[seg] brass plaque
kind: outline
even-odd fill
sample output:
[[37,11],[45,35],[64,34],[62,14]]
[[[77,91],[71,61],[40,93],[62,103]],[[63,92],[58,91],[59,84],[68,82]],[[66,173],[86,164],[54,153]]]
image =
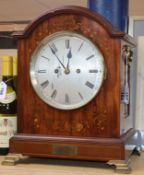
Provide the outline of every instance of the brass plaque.
[[58,155],[62,155],[73,156],[78,154],[78,147],[77,146],[65,145],[61,145],[55,144],[57,145],[53,145],[52,150],[53,148],[52,152],[53,154]]

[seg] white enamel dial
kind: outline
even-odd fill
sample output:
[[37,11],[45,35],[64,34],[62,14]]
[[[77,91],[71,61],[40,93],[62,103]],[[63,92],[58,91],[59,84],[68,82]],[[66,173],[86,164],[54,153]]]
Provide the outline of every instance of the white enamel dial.
[[38,96],[49,105],[56,108],[61,109],[67,110],[74,109],[81,107],[85,105],[95,97],[99,90],[102,84],[104,75],[104,61],[103,56],[100,51],[90,40],[83,36],[79,34],[71,32],[59,32],[45,38],[39,45],[34,52],[31,58],[30,70],[30,74],[32,85]]

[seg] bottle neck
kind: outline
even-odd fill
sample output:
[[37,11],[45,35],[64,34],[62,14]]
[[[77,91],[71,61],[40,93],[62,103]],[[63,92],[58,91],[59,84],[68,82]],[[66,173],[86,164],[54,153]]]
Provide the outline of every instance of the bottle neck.
[[17,57],[15,56],[13,56],[13,76],[16,77],[17,75]]
[[13,75],[13,64],[12,66],[13,61],[11,56],[6,56],[2,57],[2,76],[4,76],[8,77]]
[[2,81],[4,81],[7,85],[8,86],[12,86],[13,88],[13,76],[12,75],[10,76],[2,76]]

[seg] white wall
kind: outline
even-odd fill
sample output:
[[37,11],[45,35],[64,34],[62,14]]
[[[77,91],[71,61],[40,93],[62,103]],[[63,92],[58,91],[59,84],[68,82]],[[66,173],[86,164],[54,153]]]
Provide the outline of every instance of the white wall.
[[129,16],[144,16],[144,0],[129,0]]
[[138,46],[139,46],[137,50],[137,57],[138,55],[137,64],[137,84],[136,95],[137,93],[136,98],[137,96],[136,101],[136,119],[137,117],[136,124],[136,128],[142,130],[144,130],[144,48],[143,50],[144,42],[144,36],[139,36],[138,39]]

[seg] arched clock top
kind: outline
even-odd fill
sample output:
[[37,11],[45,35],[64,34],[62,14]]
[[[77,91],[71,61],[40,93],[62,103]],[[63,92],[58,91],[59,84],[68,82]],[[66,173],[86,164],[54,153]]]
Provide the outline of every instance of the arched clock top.
[[104,17],[99,14],[88,9],[88,8],[76,6],[66,6],[52,10],[50,10],[40,16],[34,20],[28,25],[24,31],[20,32],[15,32],[13,35],[14,38],[19,39],[26,38],[35,30],[38,25],[42,23],[46,20],[48,20],[54,17],[61,15],[70,15],[72,14],[78,16],[79,20],[84,17],[88,18],[90,21],[98,23],[103,28],[106,30],[111,37],[116,37],[120,38],[125,36],[126,34],[123,32],[119,31],[110,24]]

